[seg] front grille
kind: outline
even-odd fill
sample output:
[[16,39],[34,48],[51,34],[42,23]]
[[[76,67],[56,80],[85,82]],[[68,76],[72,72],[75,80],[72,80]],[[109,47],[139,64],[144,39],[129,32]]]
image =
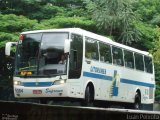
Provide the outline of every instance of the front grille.
[[53,84],[53,82],[23,82],[23,86],[26,87],[46,87],[54,85]]

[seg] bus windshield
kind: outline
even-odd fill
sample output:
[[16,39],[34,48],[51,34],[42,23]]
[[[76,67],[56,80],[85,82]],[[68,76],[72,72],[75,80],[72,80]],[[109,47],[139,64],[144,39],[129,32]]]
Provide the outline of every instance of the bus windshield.
[[27,34],[23,35],[24,37],[23,41],[19,42],[17,49],[16,60],[16,68],[15,73],[16,75],[29,76],[43,76],[48,75],[52,76],[55,75],[59,75],[66,74],[66,67],[67,59],[65,54],[64,53],[64,43],[65,39],[68,39],[68,33],[34,33],[30,34]]

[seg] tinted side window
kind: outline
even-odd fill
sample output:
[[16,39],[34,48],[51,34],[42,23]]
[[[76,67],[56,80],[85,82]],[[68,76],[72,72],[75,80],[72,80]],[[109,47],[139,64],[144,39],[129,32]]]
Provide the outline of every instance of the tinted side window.
[[124,53],[125,67],[131,68],[134,68],[134,63],[133,52],[125,50],[124,49]]
[[72,40],[71,45],[70,54],[69,69],[69,78],[79,78],[81,75],[82,64],[83,52],[83,37],[80,35],[72,34],[71,37]]
[[112,63],[111,49],[110,45],[102,44],[104,43],[99,43],[100,51],[100,61],[108,63]]
[[85,57],[89,59],[98,60],[99,60],[98,47],[97,41],[94,39],[86,37],[85,40],[86,38],[85,42],[86,46],[85,44],[85,50],[86,48],[85,53]]
[[122,65],[124,65],[123,58],[123,53],[121,48],[118,48],[113,46],[112,48],[113,60],[113,64],[118,65],[124,66]]
[[137,70],[139,70],[144,71],[144,67],[143,56],[139,54],[136,53],[134,54],[135,58],[135,65]]
[[153,67],[152,62],[152,58],[144,56],[146,57],[144,57],[145,65],[145,71],[149,73],[153,73]]

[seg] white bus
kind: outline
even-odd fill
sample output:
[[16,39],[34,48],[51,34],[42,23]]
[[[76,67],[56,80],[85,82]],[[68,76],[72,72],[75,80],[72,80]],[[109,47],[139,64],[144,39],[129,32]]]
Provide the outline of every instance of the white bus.
[[[60,98],[65,99],[70,98],[72,99],[77,98],[82,100],[83,105],[86,105],[92,102],[97,103],[98,101],[109,102],[130,103],[134,109],[140,109],[141,104],[154,104],[155,83],[154,68],[152,60],[152,56],[147,52],[141,51],[115,42],[110,39],[82,29],[78,28],[67,28],[65,29],[41,30],[25,32],[21,32],[20,40],[16,43],[17,47],[15,61],[15,70],[13,79],[14,87],[14,96],[17,98],[35,98],[44,100],[51,98]],[[6,45],[6,55],[10,55],[10,48],[14,42],[8,42]],[[61,57],[63,62],[60,63]]]

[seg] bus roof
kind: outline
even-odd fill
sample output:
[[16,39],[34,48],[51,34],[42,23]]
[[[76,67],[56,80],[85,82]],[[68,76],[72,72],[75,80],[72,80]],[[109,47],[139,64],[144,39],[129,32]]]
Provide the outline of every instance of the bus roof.
[[149,56],[153,56],[150,54],[149,53],[149,52],[139,50],[125,45],[115,42],[108,38],[94,33],[84,30],[80,28],[66,28],[62,29],[55,29],[41,30],[29,31],[20,33],[23,34],[37,33],[52,32],[67,32],[74,33],[82,35],[93,38],[94,39],[101,41],[105,43],[107,43],[115,46],[120,47],[124,49],[125,49],[135,52],[145,55]]

